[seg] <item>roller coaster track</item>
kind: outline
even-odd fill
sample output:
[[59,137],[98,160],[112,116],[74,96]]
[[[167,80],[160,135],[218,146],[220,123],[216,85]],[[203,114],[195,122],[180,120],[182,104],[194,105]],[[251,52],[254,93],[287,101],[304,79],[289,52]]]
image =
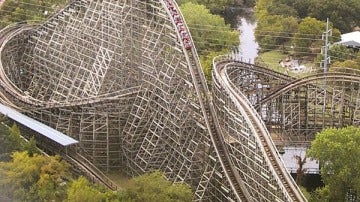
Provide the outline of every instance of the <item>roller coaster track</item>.
[[102,184],[112,190],[115,191],[118,189],[114,182],[110,179],[101,171],[84,157],[78,153],[77,152],[73,152],[70,154],[65,154],[61,155],[75,168],[78,169],[90,179],[93,181],[91,182],[96,182]]
[[[329,81],[335,80],[338,81],[352,82],[356,83],[360,82],[360,76],[349,73],[330,72],[325,74],[324,73],[312,75],[299,79],[293,81],[286,84],[285,86],[275,90],[260,101],[260,102],[256,107],[256,109],[260,105],[265,104],[271,100],[272,100],[280,95],[304,85],[310,84],[314,81],[320,81],[318,80],[324,81],[325,84],[327,79]],[[325,91],[326,90],[326,86],[324,86]]]
[[249,119],[254,130],[261,143],[262,150],[267,154],[263,156],[266,156],[271,163],[273,170],[276,174],[289,195],[289,200],[298,201],[304,201],[306,200],[303,195],[301,195],[294,181],[287,171],[282,162],[274,144],[264,124],[261,120],[254,108],[250,104],[247,99],[230,80],[227,74],[228,68],[235,68],[228,66],[236,64],[240,68],[248,67],[248,64],[240,63],[234,63],[234,61],[229,58],[225,58],[219,59],[215,59],[215,61],[219,60],[219,62],[215,62],[214,67],[214,76],[215,82],[224,87],[231,97],[235,99],[235,102],[239,104]]
[[[221,165],[233,191],[238,201],[252,201],[250,196],[243,184],[240,178],[231,164],[230,158],[225,146],[222,141],[221,133],[215,113],[210,98],[208,94],[209,90],[207,87],[205,77],[202,70],[200,63],[199,65],[198,56],[195,47],[192,47],[191,51],[184,50],[186,58],[191,65],[190,68],[191,75],[195,83],[195,87],[198,96],[205,121],[211,137],[211,140],[215,148],[216,154],[220,157],[219,160]],[[185,19],[180,12],[181,19],[185,22]],[[192,44],[194,43],[190,35],[189,37]],[[190,33],[186,26],[186,32]],[[176,23],[174,20],[173,22],[175,25]]]
[[[264,68],[236,61],[230,57],[218,57],[214,59],[213,85],[210,93],[207,85],[190,32],[176,2],[169,0],[153,0],[109,1],[82,0],[73,2],[40,26],[17,25],[1,30],[0,71],[1,102],[33,117],[78,140],[79,144],[75,149],[69,148],[61,154],[73,164],[112,190],[117,189],[102,172],[122,168],[130,175],[136,175],[156,169],[163,170],[167,178],[175,182],[182,181],[189,183],[194,191],[194,201],[307,201],[286,170],[260,114],[255,111],[247,96],[257,96],[260,105],[275,100],[281,94],[304,85],[316,86],[315,81],[335,80],[353,83],[353,90],[360,81],[357,77],[348,73],[336,73],[320,74],[297,80],[289,76]],[[340,93],[333,96],[345,97],[355,115],[348,116],[360,123],[356,113],[360,111],[360,100],[354,92],[351,97]],[[301,100],[281,108],[300,109],[305,101]],[[338,118],[350,114],[340,115],[339,107],[335,107]],[[267,85],[267,89],[257,95],[259,88]],[[275,109],[277,114],[290,114],[280,111],[280,107]],[[293,114],[295,118],[301,117],[298,112]]]

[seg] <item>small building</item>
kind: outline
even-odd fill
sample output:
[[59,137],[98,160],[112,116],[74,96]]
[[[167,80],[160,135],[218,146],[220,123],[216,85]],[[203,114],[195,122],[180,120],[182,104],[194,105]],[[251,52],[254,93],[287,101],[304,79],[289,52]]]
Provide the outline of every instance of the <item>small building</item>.
[[341,41],[334,44],[341,44],[349,48],[352,48],[358,50],[360,49],[360,31],[355,31],[353,32],[352,32],[344,34],[341,35]]

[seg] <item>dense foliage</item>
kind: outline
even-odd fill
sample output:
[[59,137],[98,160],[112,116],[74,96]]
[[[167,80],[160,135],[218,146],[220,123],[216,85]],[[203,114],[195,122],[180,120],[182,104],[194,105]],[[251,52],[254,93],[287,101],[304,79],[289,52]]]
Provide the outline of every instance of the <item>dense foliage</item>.
[[37,21],[41,21],[43,20],[56,11],[60,9],[65,5],[71,1],[69,0],[40,0],[42,1],[36,0],[16,0],[18,1],[10,0],[5,0],[1,7],[0,14],[0,27],[3,27],[9,24],[16,22],[29,21],[27,22]]
[[92,184],[82,176],[75,180],[71,172],[69,164],[64,161],[60,156],[47,156],[39,154],[35,140],[26,141],[21,137],[21,133],[16,124],[9,128],[4,124],[6,119],[2,118],[0,129],[0,199],[5,197],[14,201],[71,201],[75,202],[82,201],[92,201],[96,202],[103,201],[127,201],[138,202],[147,201],[151,202],[164,201],[192,201],[192,192],[190,187],[183,183],[178,183],[174,184],[164,178],[161,172],[157,171],[137,177],[130,180],[130,186],[124,188],[117,192],[113,192],[101,186]]
[[[322,21],[326,21],[326,18],[329,18],[331,22],[333,22],[335,28],[339,29],[342,32],[350,32],[354,26],[360,26],[360,13],[358,12],[360,9],[360,1],[348,0],[273,0],[268,3],[267,9],[270,15],[277,15],[292,16],[301,19],[307,17],[307,16],[315,18]],[[264,0],[259,0],[260,2]]]
[[133,178],[130,183],[130,185],[127,189],[120,193],[120,198],[124,201],[128,201],[141,202],[145,201],[154,202],[162,201],[167,202],[188,202],[192,201],[192,193],[190,188],[188,185],[181,183],[172,183],[166,180],[163,176],[161,172],[157,171],[151,173],[145,174],[141,176]]
[[321,169],[321,176],[326,186],[317,191],[313,196],[313,201],[346,201],[346,197],[357,197],[360,193],[360,148],[360,128],[350,126],[345,128],[339,129],[333,128],[324,130],[316,135],[315,139],[311,144],[311,148],[308,150],[307,155],[320,161]]
[[[321,52],[321,48],[324,46],[324,42],[321,37],[323,33],[326,29],[326,22],[320,21],[314,18],[308,17],[306,17],[299,23],[297,31],[296,31],[292,40],[292,45],[293,43],[295,47],[295,51],[299,53],[300,54],[305,54],[310,52],[313,53],[319,53]],[[332,29],[334,30],[332,36],[329,37],[329,42],[333,42],[338,41],[340,37],[340,32],[336,29]],[[329,28],[332,28],[331,24]]]
[[178,2],[179,4],[192,3],[206,6],[212,13],[218,13],[218,14],[223,12],[224,11],[226,6],[229,5],[233,4],[236,2],[233,0],[178,0]]
[[272,15],[266,16],[264,15],[258,22],[258,27],[255,31],[255,35],[256,39],[261,45],[262,51],[266,51],[279,48],[284,48],[285,44],[290,41],[293,35],[296,31],[298,26],[297,19],[293,17],[286,17],[278,15]]
[[[338,0],[334,1],[322,0],[321,1],[315,0],[258,0],[256,6],[256,14],[258,21],[258,25],[255,32],[256,38],[259,43],[262,52],[271,51],[271,50],[280,51],[301,60],[303,58],[308,61],[317,63],[318,68],[324,59],[323,51],[321,51],[325,44],[323,35],[326,30],[326,19],[329,18],[332,35],[329,36],[329,43],[331,44],[340,41],[340,31],[344,33],[352,31],[353,27],[360,26],[360,18],[358,10],[360,9],[360,1],[346,0]],[[331,66],[342,66],[355,68],[359,68],[360,63],[357,63],[357,56],[352,49],[345,50],[345,47],[340,48],[336,46],[331,46],[328,54],[331,60],[329,61]]]
[[49,200],[60,201],[64,199],[66,188],[66,184],[69,179],[70,175],[68,167],[68,164],[61,160],[60,156],[51,156],[49,157],[36,154],[32,157],[26,152],[14,152],[12,155],[12,160],[9,162],[0,162],[0,195],[10,198],[17,201],[42,201]]
[[95,202],[103,201],[144,202],[142,201],[155,202],[161,201],[168,202],[188,202],[192,201],[192,192],[190,187],[183,183],[178,183],[174,184],[164,178],[161,172],[157,171],[133,178],[129,181],[130,186],[115,192],[109,190],[99,185],[92,184],[85,178],[81,176],[75,180],[70,173],[69,166],[60,156],[47,156],[35,154],[31,157],[27,152],[13,152],[11,161],[7,162],[0,162],[0,196],[4,197],[17,201],[63,201],[76,202],[80,201]]
[[210,10],[203,5],[196,4],[189,2],[181,5],[181,10],[185,18],[186,22],[190,29],[191,35],[195,43],[196,48],[200,58],[207,80],[210,81],[211,79],[211,74],[212,62],[213,56],[222,54],[225,52],[229,52],[233,47],[238,46],[239,42],[239,35],[238,31],[231,30],[230,25],[226,24],[224,20],[221,16],[217,15],[211,14]]
[[239,6],[243,7],[244,6],[249,7],[253,7],[255,4],[255,0],[176,0],[179,5],[191,2],[192,3],[203,5],[211,11],[211,13],[216,14],[221,14],[225,12],[226,7],[233,6]]
[[34,138],[30,138],[29,142],[21,138],[21,134],[19,129],[16,124],[13,124],[12,127],[8,128],[5,124],[1,124],[0,127],[0,161],[7,161],[11,159],[11,153],[15,152],[16,151],[27,151],[31,157],[34,154],[38,153],[38,151],[36,147],[36,143]]
[[[352,68],[360,70],[360,52],[356,52],[358,53],[353,57],[350,57],[350,60],[348,56],[347,56],[345,61],[343,58],[339,58],[342,56],[336,56],[335,58],[335,62],[330,66],[335,67],[341,67]],[[337,54],[344,55],[342,54],[347,54],[347,52],[343,52],[333,51],[332,49],[329,51],[332,51],[336,53]],[[352,52],[351,55],[354,55]]]

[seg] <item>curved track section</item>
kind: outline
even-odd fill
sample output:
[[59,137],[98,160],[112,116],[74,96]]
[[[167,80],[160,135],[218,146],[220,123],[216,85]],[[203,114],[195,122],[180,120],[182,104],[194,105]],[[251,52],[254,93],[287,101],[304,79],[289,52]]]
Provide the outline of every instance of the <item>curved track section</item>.
[[330,72],[329,73],[312,75],[289,83],[284,87],[270,94],[258,103],[257,108],[262,110],[262,119],[266,121],[268,125],[277,126],[277,128],[282,128],[282,133],[287,134],[291,141],[311,141],[314,137],[315,133],[325,128],[334,127],[343,127],[349,125],[359,125],[360,102],[360,93],[359,88],[360,80],[360,76],[352,73]]
[[[274,143],[274,137],[282,136],[281,144],[295,144],[299,143],[306,144],[314,139],[315,133],[327,127],[343,127],[347,125],[359,125],[360,89],[360,76],[353,70],[345,70],[323,74],[316,74],[300,79],[290,79],[286,76],[273,74],[267,69],[240,62],[229,56],[220,56],[214,59],[213,86],[213,99],[218,119],[223,120],[220,125],[233,163],[247,187],[251,196],[257,199],[274,201],[278,200],[293,201],[300,201],[305,200],[281,162]],[[264,87],[262,78],[265,74],[276,80],[266,93],[261,93]],[[249,93],[249,86],[253,86],[254,94]],[[249,102],[255,96],[255,102]]]
[[[333,69],[328,74],[315,74],[301,79],[289,78],[285,75],[280,74],[276,75],[272,74],[271,70],[232,60],[232,64],[228,64],[228,74],[230,79],[234,84],[236,89],[242,92],[256,109],[272,135],[273,140],[278,144],[309,144],[314,138],[315,134],[324,128],[329,127],[342,127],[348,125],[359,125],[359,71],[345,68]],[[269,79],[265,77],[271,77],[272,84],[268,85],[263,82]],[[249,86],[253,86],[253,93],[248,93]],[[261,79],[247,79],[248,77]],[[243,75],[251,75],[246,77]]]
[[[225,144],[230,152],[231,160],[250,194],[256,201],[306,201],[282,162],[268,131],[259,116],[246,97],[229,77],[233,73],[232,71],[234,62],[232,58],[224,57],[219,57],[214,59],[214,66],[213,79],[214,83],[212,91],[213,93],[213,101],[220,121],[221,120],[221,128]],[[244,68],[244,63],[237,63],[238,68]]]

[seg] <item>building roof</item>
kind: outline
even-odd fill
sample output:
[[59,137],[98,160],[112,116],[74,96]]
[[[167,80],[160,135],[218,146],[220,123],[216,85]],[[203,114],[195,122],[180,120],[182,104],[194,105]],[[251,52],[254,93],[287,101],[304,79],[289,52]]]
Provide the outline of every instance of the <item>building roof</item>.
[[[306,155],[306,149],[308,148],[302,147],[296,147],[291,146],[287,147],[284,147],[284,154],[281,155],[283,161],[285,165],[285,166],[290,173],[296,173],[296,172],[299,167],[299,166],[296,159],[295,160],[295,156],[300,156],[302,160]],[[312,174],[318,174],[319,172],[319,162],[315,160],[308,158],[307,157],[306,162],[302,167],[306,169],[305,173]]]
[[348,41],[341,43],[344,45],[348,47],[354,48],[359,47],[360,47],[360,42],[357,42],[353,40],[349,41]]
[[360,31],[356,31],[352,32],[344,34],[341,35],[341,41],[337,43],[339,43],[349,47],[359,48],[360,46]]
[[69,145],[78,143],[78,141],[54,129],[38,121],[18,112],[15,110],[2,104],[0,104],[0,113],[1,113],[21,124],[31,129],[48,138],[64,146],[68,146]]

